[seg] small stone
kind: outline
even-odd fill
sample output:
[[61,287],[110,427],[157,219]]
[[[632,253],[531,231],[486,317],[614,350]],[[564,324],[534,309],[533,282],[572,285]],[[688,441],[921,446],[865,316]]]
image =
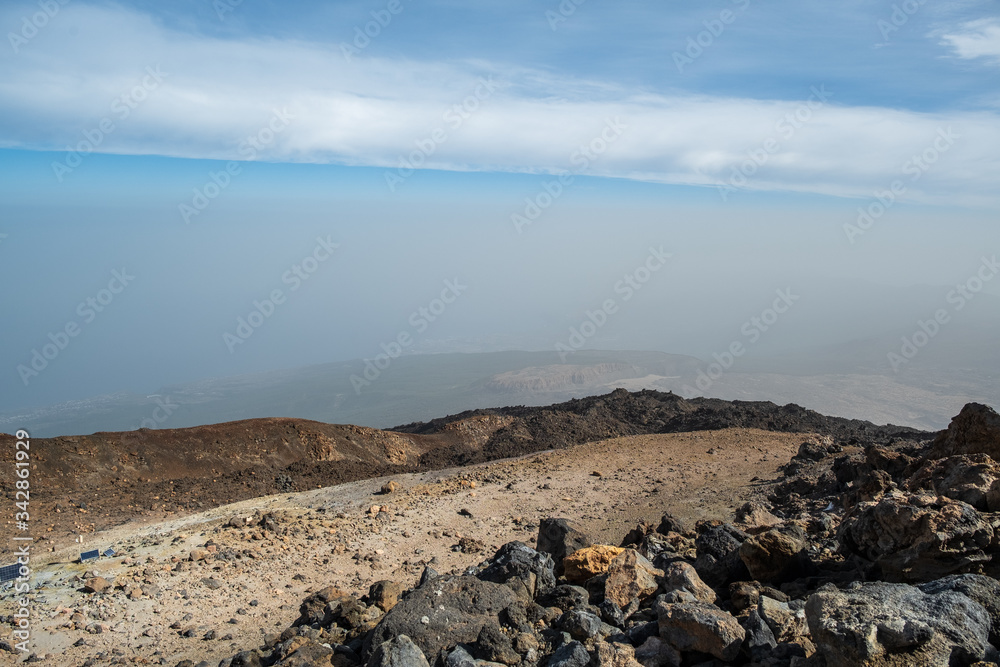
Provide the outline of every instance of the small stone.
[[85,580],[83,588],[84,592],[89,593],[104,593],[112,587],[112,583],[102,577],[93,577]]

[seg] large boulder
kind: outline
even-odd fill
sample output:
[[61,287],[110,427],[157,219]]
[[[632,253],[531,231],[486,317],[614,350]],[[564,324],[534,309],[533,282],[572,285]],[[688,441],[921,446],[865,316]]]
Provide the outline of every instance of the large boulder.
[[549,667],[587,667],[591,660],[591,656],[581,642],[573,641],[564,645],[554,652],[548,663]]
[[784,530],[774,529],[750,537],[740,546],[739,555],[753,579],[770,584],[777,584],[797,578],[808,573],[810,564],[807,552],[809,543],[802,529],[789,528]]
[[860,556],[875,564],[885,580],[899,582],[926,582],[952,574],[971,572],[991,559],[990,551],[994,538],[994,529],[989,520],[968,504],[942,497],[894,494],[876,502],[862,503],[845,516],[838,533],[842,549]]
[[828,667],[894,667],[967,665],[985,658],[989,649],[990,617],[984,608],[964,595],[951,591],[928,594],[911,585],[876,582],[853,584],[843,592],[830,585],[811,595],[806,606],[806,615],[812,638]]
[[623,553],[616,557],[609,566],[605,583],[605,599],[610,601],[622,609],[628,608],[634,601],[643,602],[657,591],[664,573],[633,549],[626,549]]
[[694,567],[685,562],[674,562],[664,572],[664,588],[668,593],[672,591],[685,591],[691,594],[699,601],[709,603],[716,603],[717,596],[714,590],[702,581]]
[[518,541],[514,541],[502,546],[479,573],[478,578],[484,581],[507,585],[520,596],[529,599],[550,592],[555,586],[554,562],[549,554],[539,552]]
[[763,594],[758,601],[757,612],[761,619],[769,626],[778,642],[790,642],[808,634],[808,629],[804,611],[800,608],[793,609],[789,603],[775,600]]
[[699,525],[699,534],[696,540],[697,557],[694,566],[701,578],[711,587],[719,588],[734,581],[747,579],[748,572],[740,557],[740,548],[749,535],[729,524]]
[[992,626],[990,640],[995,647],[1000,647],[1000,582],[990,577],[972,574],[954,575],[917,586],[922,592],[929,594],[936,594],[948,591],[957,592],[962,594],[983,606],[990,616]]
[[671,604],[661,601],[656,604],[660,638],[665,640],[681,653],[690,652],[708,653],[723,661],[732,661],[739,653],[746,633],[735,617],[711,604],[700,602],[692,602]]
[[509,587],[468,576],[446,577],[432,579],[400,601],[382,619],[365,640],[364,651],[366,656],[387,640],[406,634],[426,655],[434,659],[441,650],[453,647],[458,643],[475,643],[486,624],[496,624],[500,614],[517,603],[518,597]]
[[987,454],[996,461],[1000,461],[1000,415],[990,407],[976,403],[968,403],[952,421],[947,430],[943,431],[933,442],[929,458],[940,458],[964,454]]
[[895,484],[901,481],[907,469],[915,464],[915,459],[901,452],[885,449],[873,445],[866,448],[862,456],[857,454],[838,458],[834,463],[833,470],[839,487],[843,492],[840,500],[848,509],[862,502],[877,501],[884,495],[895,488]]
[[579,609],[574,609],[564,614],[559,620],[559,626],[574,638],[582,641],[596,637],[601,630],[602,626],[602,621],[600,617],[590,612]]
[[416,644],[406,635],[400,635],[384,642],[378,646],[368,662],[368,667],[430,667],[424,654]]
[[992,488],[1000,479],[1000,464],[986,454],[971,454],[954,456],[928,462],[909,478],[906,484],[908,490],[915,492],[928,490],[940,495],[964,502],[981,511],[999,511],[1000,507],[990,506],[989,495]]
[[547,518],[540,521],[536,546],[537,550],[551,555],[556,566],[555,570],[557,575],[561,575],[563,571],[563,559],[580,549],[591,546],[591,540],[568,520],[563,518]]
[[746,631],[746,641],[745,645],[752,659],[759,662],[776,648],[777,641],[771,628],[761,617],[756,609],[752,609],[743,619],[742,625]]

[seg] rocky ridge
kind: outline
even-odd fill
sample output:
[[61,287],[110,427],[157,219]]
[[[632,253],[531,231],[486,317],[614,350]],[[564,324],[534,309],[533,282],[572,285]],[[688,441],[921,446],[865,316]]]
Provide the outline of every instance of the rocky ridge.
[[[731,428],[757,428],[777,432],[826,434],[843,442],[888,442],[897,437],[927,437],[931,435],[910,429],[824,416],[797,406],[704,399],[686,400],[674,394],[653,391],[629,392],[621,389],[608,394],[540,408],[522,406],[474,411],[386,430],[292,419],[259,419],[180,429],[160,429],[32,440],[33,488],[38,491],[37,515],[46,517],[46,544],[52,549],[104,528],[138,520],[156,520],[277,493],[301,491],[380,476],[472,464],[625,436],[686,432]],[[0,471],[0,490],[11,494],[16,481],[10,465]],[[13,436],[0,434],[0,446],[12,452]],[[0,554],[11,551],[9,544],[0,544]]]
[[[741,506],[730,522],[704,521],[688,527],[667,513],[657,525],[639,524],[616,546],[595,544],[564,517],[541,522],[535,546],[511,541],[477,566],[443,575],[427,567],[416,587],[406,591],[397,582],[380,582],[359,598],[328,587],[303,600],[298,620],[260,647],[238,652],[219,666],[292,665],[495,667],[499,665],[534,665],[554,667],[632,667],[750,665],[765,667],[946,666],[997,664],[1000,633],[1000,509],[988,501],[999,487],[996,463],[980,449],[1000,444],[1000,429],[993,429],[996,412],[972,404],[932,443],[903,439],[842,456],[843,445],[830,436],[804,443],[767,500]],[[965,442],[960,454],[935,459],[944,443]],[[941,479],[962,479],[963,485],[940,484]]]
[[[415,665],[595,667],[757,665],[765,666],[1000,665],[1000,558],[1000,467],[990,454],[1000,443],[996,412],[972,403],[934,440],[917,432],[867,439],[845,426],[839,437],[828,434],[807,438],[777,479],[763,486],[758,498],[739,507],[727,521],[684,522],[667,512],[658,522],[638,524],[616,544],[600,544],[572,518],[554,516],[541,522],[532,540],[506,542],[476,566],[440,573],[427,566],[414,587],[392,579],[377,581],[363,595],[323,586],[302,600],[296,621],[221,661],[175,663],[182,667],[264,665],[397,667]],[[116,586],[93,576],[83,588],[98,601]],[[281,532],[274,518],[262,514],[242,530]],[[197,559],[221,558],[207,549]],[[472,554],[483,546],[467,544]]]

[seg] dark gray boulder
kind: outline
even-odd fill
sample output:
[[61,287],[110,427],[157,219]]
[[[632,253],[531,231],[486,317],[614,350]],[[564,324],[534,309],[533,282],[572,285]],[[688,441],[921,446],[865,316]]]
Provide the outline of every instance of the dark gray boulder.
[[694,566],[700,578],[712,588],[720,588],[734,581],[750,579],[749,574],[740,556],[740,547],[748,539],[748,535],[731,524],[718,525],[701,527],[696,542],[697,557]]
[[537,551],[518,541],[513,541],[502,546],[480,571],[477,577],[481,580],[506,585],[521,597],[531,599],[549,592],[555,587],[554,562],[549,554]]
[[407,635],[400,635],[380,644],[367,663],[367,667],[430,667],[424,654],[412,640]]
[[426,656],[437,656],[441,650],[451,648],[460,643],[469,644],[476,642],[484,626],[488,624],[496,625],[498,617],[519,600],[509,587],[468,576],[453,577],[445,576],[433,580],[413,591],[384,616],[365,640],[363,652],[367,655],[384,642],[400,635],[407,635]]
[[995,531],[987,517],[968,504],[936,495],[895,494],[884,497],[879,501],[860,504],[845,516],[838,532],[842,550],[858,555],[874,564],[884,580],[895,582],[928,582],[953,574],[970,572],[990,561]]
[[829,667],[901,667],[905,665],[967,665],[983,659],[991,649],[988,642],[991,624],[990,616],[982,606],[961,593],[946,591],[929,594],[911,585],[875,582],[852,584],[842,592],[829,584],[811,596],[806,605],[806,616],[812,639]]
[[583,641],[597,636],[601,629],[602,625],[602,620],[596,615],[586,611],[577,609],[568,612],[562,616],[559,622],[560,627],[567,632],[575,639]]
[[565,518],[547,518],[540,521],[536,545],[538,551],[551,555],[555,565],[555,573],[558,575],[562,574],[562,562],[564,558],[580,549],[593,545],[589,537],[575,527]]
[[707,653],[723,661],[733,661],[739,653],[747,632],[732,615],[711,604],[702,602],[690,602],[673,604],[658,600],[655,608],[658,616],[659,636],[682,653],[691,652]]
[[590,662],[590,655],[582,644],[576,641],[572,641],[564,645],[553,654],[548,663],[549,667],[587,667]]
[[990,577],[974,574],[952,575],[936,581],[919,585],[918,588],[926,594],[936,594],[947,591],[951,591],[960,593],[983,606],[990,616],[992,628],[990,638],[990,642],[996,647],[1000,646],[1000,582]]

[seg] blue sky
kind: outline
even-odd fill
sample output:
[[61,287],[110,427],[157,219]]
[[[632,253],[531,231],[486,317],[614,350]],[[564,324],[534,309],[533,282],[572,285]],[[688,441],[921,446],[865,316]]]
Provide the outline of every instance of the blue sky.
[[[545,349],[653,245],[674,248],[677,274],[602,334],[604,345],[706,354],[727,340],[754,299],[795,276],[902,286],[951,284],[977,266],[977,253],[995,251],[1000,172],[1000,13],[996,2],[761,2],[745,0],[700,3],[381,0],[372,2],[98,2],[4,2],[0,17],[0,274],[6,323],[0,359],[0,394],[6,407],[36,405],[120,390],[151,391],[169,382],[365,356],[404,326],[409,314],[456,274],[476,277],[478,286],[430,336],[427,349],[449,349],[448,341],[503,340],[498,346]],[[328,234],[343,247],[265,328],[232,353],[221,336]],[[136,279],[43,372],[25,382],[18,370],[122,267],[136,267]],[[897,184],[888,211],[852,240],[849,225]],[[517,226],[552,189],[560,174],[568,181],[532,225]],[[673,306],[703,323],[702,328],[662,315]]]

